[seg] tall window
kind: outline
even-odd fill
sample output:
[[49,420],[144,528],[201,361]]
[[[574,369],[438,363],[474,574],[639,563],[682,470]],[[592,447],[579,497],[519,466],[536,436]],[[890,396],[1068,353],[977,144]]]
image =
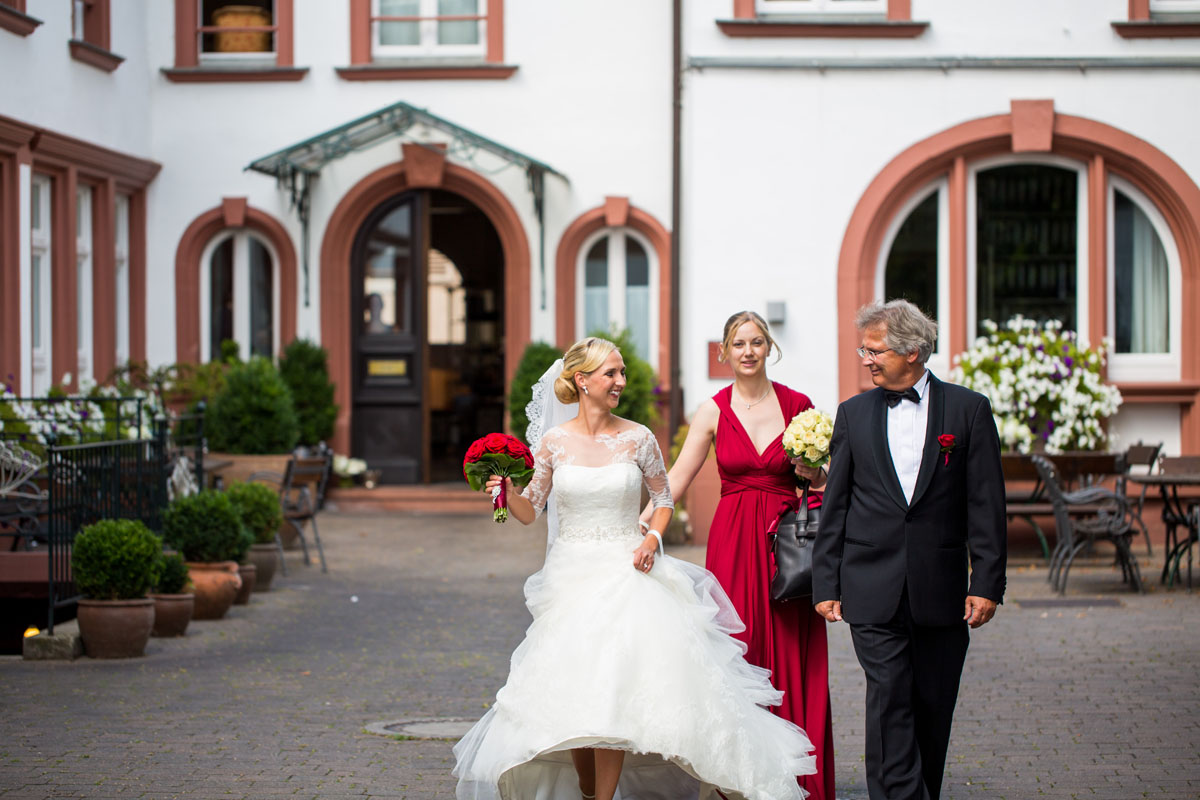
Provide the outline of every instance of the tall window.
[[31,254],[29,287],[30,297],[30,336],[32,375],[32,394],[39,395],[44,393],[51,387],[51,271],[51,182],[46,176],[34,175],[31,187]]
[[204,261],[204,273],[201,282],[201,315],[208,323],[208,336],[202,337],[201,358],[206,361],[220,358],[222,341],[231,340],[237,343],[240,357],[260,356],[273,357],[278,348],[276,319],[278,315],[278,284],[276,262],[267,246],[255,236],[242,230],[216,240]]
[[929,366],[936,372],[946,372],[950,365],[949,354],[944,345],[948,338],[949,288],[945,275],[948,271],[947,220],[948,209],[945,180],[939,180],[916,194],[900,211],[881,248],[881,277],[877,290],[881,297],[888,299],[903,298],[915,304],[939,322],[939,337]]
[[583,254],[580,266],[583,290],[578,296],[582,307],[577,310],[577,319],[583,321],[579,336],[598,330],[628,329],[636,346],[639,357],[656,366],[657,351],[650,345],[657,340],[658,322],[655,304],[650,301],[657,296],[657,270],[651,260],[651,249],[628,228],[606,229],[581,250]]
[[375,58],[388,58],[436,55],[457,56],[485,56],[487,40],[486,31],[487,0],[372,0],[372,51]]
[[128,362],[130,357],[129,258],[129,196],[117,194],[114,211],[115,231],[114,273],[116,296],[115,320],[116,326],[116,363],[120,365]]
[[93,191],[91,187],[79,186],[77,190],[76,215],[76,253],[77,345],[77,383],[93,379],[93,240],[92,211]]

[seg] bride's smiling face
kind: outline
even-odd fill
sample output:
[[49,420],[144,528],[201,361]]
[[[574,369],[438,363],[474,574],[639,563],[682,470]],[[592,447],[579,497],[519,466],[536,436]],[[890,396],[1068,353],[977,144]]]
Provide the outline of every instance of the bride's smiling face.
[[588,389],[587,393],[583,396],[605,404],[610,410],[616,408],[626,384],[626,366],[619,351],[613,350],[600,367],[584,377],[583,383]]

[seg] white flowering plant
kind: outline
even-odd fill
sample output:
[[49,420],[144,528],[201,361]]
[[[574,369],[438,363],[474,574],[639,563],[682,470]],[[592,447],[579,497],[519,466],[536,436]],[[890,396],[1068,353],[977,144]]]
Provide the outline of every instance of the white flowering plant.
[[1111,442],[1103,424],[1118,410],[1123,398],[1115,386],[1105,384],[1102,375],[1109,342],[1093,347],[1082,346],[1075,331],[1064,330],[1060,321],[1049,321],[1042,325],[1018,315],[1001,326],[989,320],[983,323],[984,332],[967,351],[956,357],[950,380],[989,397],[1002,446],[1009,451],[1028,453],[1039,447],[1052,454],[1075,450],[1102,450]]
[[833,429],[833,422],[829,415],[812,407],[799,413],[790,421],[783,434],[782,444],[787,455],[792,459],[800,459],[807,467],[818,468],[828,463],[830,456],[829,448]]

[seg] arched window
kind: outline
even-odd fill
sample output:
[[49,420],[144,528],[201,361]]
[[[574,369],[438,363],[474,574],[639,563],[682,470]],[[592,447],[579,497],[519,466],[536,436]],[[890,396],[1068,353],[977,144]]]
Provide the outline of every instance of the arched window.
[[945,277],[948,272],[946,235],[948,227],[946,220],[947,209],[946,180],[939,179],[915,194],[896,216],[888,231],[881,249],[881,268],[877,270],[877,296],[888,299],[901,298],[908,300],[939,321],[940,330],[938,343],[929,366],[936,372],[944,373],[949,368],[949,355],[945,348],[947,324],[948,282]]
[[658,270],[653,255],[653,249],[637,234],[627,227],[603,229],[582,246],[577,283],[584,290],[577,293],[577,338],[598,330],[628,329],[636,346],[638,356],[657,368],[657,347],[651,346],[657,341],[659,326],[657,303],[651,300],[658,297]]
[[200,286],[202,323],[205,327],[201,337],[201,360],[207,362],[219,357],[222,340],[237,341],[240,357],[261,356],[272,358],[278,349],[278,337],[279,281],[277,261],[270,248],[258,237],[243,229],[222,234],[209,245],[203,258]]

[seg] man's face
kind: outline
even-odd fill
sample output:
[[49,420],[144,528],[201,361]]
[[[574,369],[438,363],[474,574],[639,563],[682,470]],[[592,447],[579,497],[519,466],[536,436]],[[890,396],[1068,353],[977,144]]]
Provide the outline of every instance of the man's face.
[[916,354],[906,357],[890,349],[886,343],[887,329],[884,325],[865,329],[861,333],[861,346],[866,353],[861,360],[862,365],[870,372],[873,383],[884,388],[900,390],[912,385],[912,362]]

